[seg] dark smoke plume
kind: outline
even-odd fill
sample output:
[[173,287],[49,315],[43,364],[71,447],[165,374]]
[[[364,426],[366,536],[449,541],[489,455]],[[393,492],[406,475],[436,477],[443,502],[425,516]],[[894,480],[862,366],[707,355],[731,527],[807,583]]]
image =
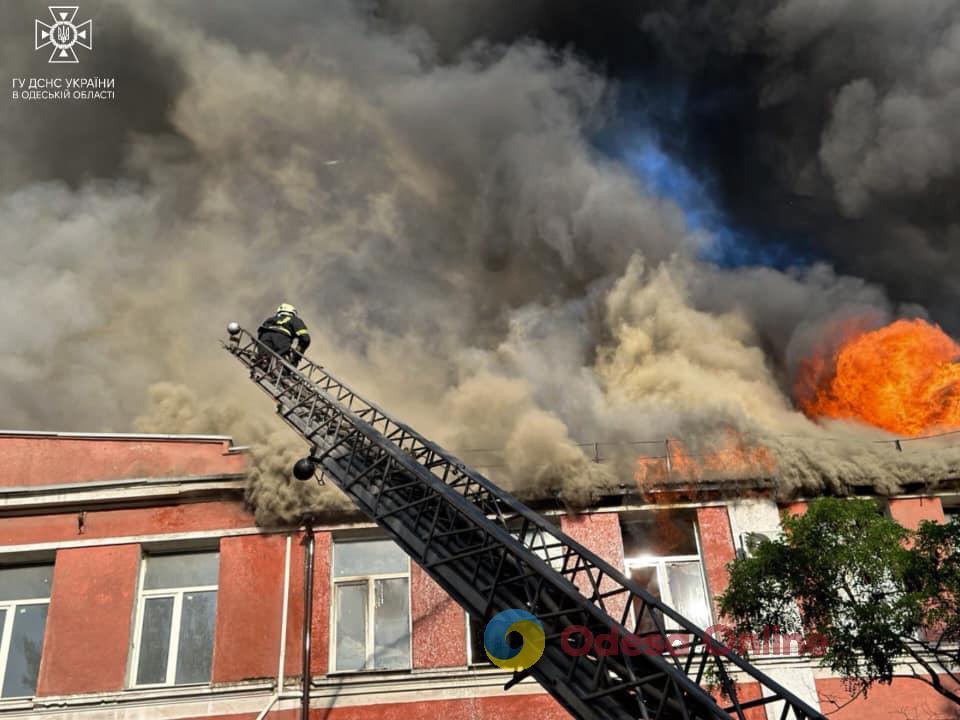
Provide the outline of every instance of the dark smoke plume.
[[621,84],[620,109],[627,131],[647,124],[670,152],[710,186],[730,224],[749,234],[755,258],[774,248],[788,258],[821,258],[840,270],[883,286],[895,302],[923,304],[945,328],[960,333],[960,285],[951,271],[960,261],[960,142],[960,4],[955,0],[844,0],[828,3],[806,0],[591,2],[580,0],[512,3],[512,12],[482,2],[456,7],[432,0],[384,0],[394,13],[425,26],[448,56],[487,36],[504,43],[535,36],[554,48],[568,47]]
[[[890,492],[905,481],[942,478],[953,459],[948,453],[892,457],[869,442],[876,432],[843,424],[821,429],[794,410],[788,393],[797,362],[830,324],[857,313],[884,322],[899,314],[926,312],[949,326],[956,287],[946,274],[957,207],[939,199],[956,184],[956,134],[940,122],[955,101],[956,6],[931,4],[922,24],[899,11],[839,2],[829,21],[810,24],[805,2],[689,5],[552,2],[456,4],[409,0],[352,3],[325,2],[89,4],[101,41],[77,72],[117,77],[117,101],[95,105],[3,102],[0,239],[6,270],[0,314],[7,334],[0,371],[5,426],[32,428],[128,429],[228,432],[259,448],[250,494],[262,522],[293,518],[306,507],[337,507],[343,498],[290,487],[279,471],[301,450],[214,341],[229,319],[252,326],[284,299],[298,303],[317,340],[310,353],[415,427],[473,461],[469,449],[499,448],[492,477],[527,496],[555,495],[577,505],[632,481],[635,457],[626,451],[596,465],[577,442],[718,436],[733,430],[778,452],[781,493],[844,490],[851,482],[871,482]],[[749,259],[766,243],[800,243],[817,262],[787,270],[716,260],[716,233],[691,221],[690,210],[617,154],[634,125],[695,176]],[[34,6],[4,5],[4,65],[14,77],[50,73],[29,42]],[[937,146],[908,163],[893,152],[909,134]],[[885,60],[878,45],[899,17],[906,28]],[[921,262],[939,271],[923,283],[914,281]]]

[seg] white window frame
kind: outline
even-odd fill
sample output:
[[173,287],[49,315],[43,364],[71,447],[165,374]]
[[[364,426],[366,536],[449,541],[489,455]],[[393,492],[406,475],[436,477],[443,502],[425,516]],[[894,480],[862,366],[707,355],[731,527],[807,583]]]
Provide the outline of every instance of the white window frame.
[[[542,540],[544,545],[550,545],[554,543],[555,537],[547,531],[536,525],[530,525],[527,529],[525,534],[520,535],[520,527],[509,527],[510,534],[538,558],[542,560],[553,570],[557,572],[563,570],[564,560],[564,549],[558,548],[531,547],[534,540]],[[472,639],[470,630],[472,621],[469,612],[464,612],[465,628],[467,667],[475,667],[490,664],[489,659],[485,654],[479,657],[474,657]]]
[[[334,673],[386,672],[404,672],[412,670],[413,632],[412,582],[409,557],[404,553],[406,571],[402,572],[356,575],[336,577],[335,561],[336,544],[348,544],[352,542],[377,541],[388,539],[384,537],[368,537],[364,538],[334,539],[330,566],[331,580],[331,596],[329,666]],[[408,654],[406,668],[379,668],[371,666],[375,649],[374,621],[376,580],[407,579]],[[336,662],[338,635],[337,624],[339,597],[337,587],[341,585],[358,585],[365,581],[367,585],[367,597],[365,627],[365,656],[363,668],[337,669]]]
[[50,597],[44,598],[34,598],[6,601],[0,601],[0,610],[6,610],[3,624],[0,628],[0,702],[15,698],[34,697],[32,696],[3,696],[2,691],[9,659],[9,654],[13,628],[17,609],[20,607],[36,605],[50,605]]
[[465,623],[467,667],[472,667],[481,666],[485,664],[489,664],[489,658],[484,654],[481,658],[474,657],[471,630],[472,619],[469,613],[465,612]]
[[[145,553],[141,555],[138,585],[138,594],[128,684],[128,688],[155,688],[159,687],[209,685],[210,681],[194,683],[183,683],[179,685],[175,682],[183,599],[186,593],[217,591],[219,600],[219,584],[180,587],[174,588],[145,589],[145,576],[148,563],[151,556],[182,553],[172,553]],[[174,602],[171,618],[169,647],[167,657],[165,682],[137,684],[137,679],[140,661],[140,654],[145,603],[148,598],[174,597]],[[219,553],[214,549],[183,550],[183,553]]]
[[559,543],[553,535],[538,526],[533,525],[527,528],[525,535],[521,536],[519,529],[511,530],[511,534],[532,553],[547,564],[552,570],[559,571],[563,569],[565,551],[563,547],[534,547],[534,541],[542,542],[545,546]]
[[[698,563],[701,586],[705,600],[708,625],[715,622],[712,601],[706,576],[702,549],[697,523],[693,521],[693,530],[696,549],[696,554],[676,555],[661,555],[644,554],[625,558],[625,574],[630,578],[633,570],[654,567],[657,573],[658,586],[660,591],[660,601],[664,604],[675,609],[666,566],[673,563],[692,562]],[[634,610],[631,606],[631,625],[635,624],[636,620]]]

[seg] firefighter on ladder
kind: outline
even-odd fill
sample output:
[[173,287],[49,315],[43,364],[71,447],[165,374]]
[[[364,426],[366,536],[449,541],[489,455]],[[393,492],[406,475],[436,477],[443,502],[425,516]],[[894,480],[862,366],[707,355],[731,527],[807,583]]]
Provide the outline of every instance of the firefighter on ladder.
[[[281,303],[275,313],[262,322],[258,329],[258,338],[262,344],[290,362],[296,366],[312,340],[304,322],[298,315],[296,307],[288,303]],[[295,351],[293,346],[296,341],[297,347]]]

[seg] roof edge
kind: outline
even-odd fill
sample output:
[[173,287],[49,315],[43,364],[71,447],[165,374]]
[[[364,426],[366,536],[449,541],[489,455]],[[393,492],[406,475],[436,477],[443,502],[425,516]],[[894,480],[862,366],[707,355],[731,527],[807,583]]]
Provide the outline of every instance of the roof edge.
[[5,487],[0,485],[0,497],[20,495],[36,495],[66,493],[129,487],[178,484],[185,485],[221,482],[233,482],[243,480],[247,477],[247,473],[220,473],[192,476],[162,476],[127,478],[69,483],[11,486]]
[[[104,432],[100,433],[16,430],[8,430],[0,429],[0,438],[7,437],[42,438],[57,438],[81,440],[130,440],[198,442],[227,442],[233,447],[233,437],[229,435],[174,434],[128,433],[114,433]],[[247,448],[236,445],[236,449],[245,449]]]

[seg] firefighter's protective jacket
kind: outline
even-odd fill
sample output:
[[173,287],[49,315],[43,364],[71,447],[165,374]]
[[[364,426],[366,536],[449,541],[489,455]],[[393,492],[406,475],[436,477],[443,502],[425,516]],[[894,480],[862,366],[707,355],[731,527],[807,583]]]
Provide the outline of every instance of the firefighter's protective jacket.
[[267,332],[278,332],[286,335],[297,342],[301,353],[305,351],[310,344],[311,340],[308,330],[302,319],[291,313],[276,313],[261,324],[258,330],[258,335]]

